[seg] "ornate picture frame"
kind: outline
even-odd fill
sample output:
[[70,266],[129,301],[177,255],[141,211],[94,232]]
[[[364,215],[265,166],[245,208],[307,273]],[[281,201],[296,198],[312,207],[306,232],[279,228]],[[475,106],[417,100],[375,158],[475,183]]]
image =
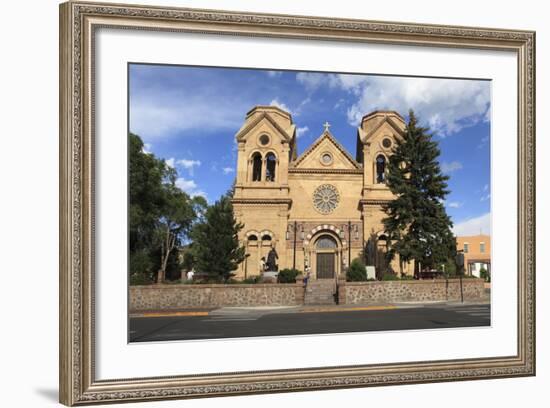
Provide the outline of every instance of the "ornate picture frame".
[[[60,333],[60,401],[66,405],[234,395],[463,380],[528,376],[535,375],[535,32],[526,31],[339,19],[299,16],[258,14],[238,12],[78,2],[68,2],[60,5]],[[95,141],[94,47],[96,30],[101,27],[167,32],[183,32],[238,36],[367,43],[440,47],[455,49],[500,50],[516,53],[518,70],[517,85],[518,216],[517,281],[517,354],[477,358],[278,370],[99,380],[96,376],[95,319],[95,253],[94,249]]]

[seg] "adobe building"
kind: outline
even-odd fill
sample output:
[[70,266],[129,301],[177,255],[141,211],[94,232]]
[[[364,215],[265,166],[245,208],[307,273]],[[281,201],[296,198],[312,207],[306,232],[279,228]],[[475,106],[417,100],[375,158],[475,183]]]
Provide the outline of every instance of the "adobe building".
[[457,250],[462,250],[464,254],[464,262],[465,274],[480,278],[480,269],[485,269],[490,275],[491,269],[491,239],[489,235],[479,234],[480,235],[468,236],[459,236],[456,238],[457,242]]
[[[381,206],[394,198],[385,183],[387,161],[396,140],[403,137],[405,126],[404,118],[394,111],[376,111],[364,116],[357,130],[357,145],[355,158],[341,145],[325,123],[323,133],[301,155],[297,155],[296,127],[289,113],[275,106],[256,106],[247,113],[244,124],[236,135],[238,150],[236,181],[233,201],[235,216],[244,226],[239,237],[245,246],[248,256],[236,272],[236,279],[260,274],[260,261],[263,256],[267,259],[271,247],[276,249],[278,269],[293,268],[311,272],[311,279],[335,279],[345,272],[351,260],[360,256],[367,265],[376,266],[376,276],[381,276],[390,268],[399,273],[399,261],[395,258],[390,266],[385,262],[386,242],[382,221],[385,216]],[[412,265],[406,265],[404,273],[413,275]]]

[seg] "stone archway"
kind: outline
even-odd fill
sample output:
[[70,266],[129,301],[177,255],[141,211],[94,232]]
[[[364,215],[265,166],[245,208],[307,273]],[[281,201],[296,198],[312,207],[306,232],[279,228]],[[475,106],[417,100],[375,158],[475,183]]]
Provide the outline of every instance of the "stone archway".
[[344,251],[344,245],[339,235],[334,229],[326,228],[321,228],[312,236],[307,240],[307,245],[304,249],[306,253],[306,259],[310,259],[308,265],[310,269],[312,279],[336,279],[338,275],[342,272],[343,255]]
[[315,241],[315,260],[316,266],[315,268],[316,272],[315,274],[317,279],[334,279],[337,274],[336,269],[338,254],[338,246],[336,241],[330,234],[323,234]]

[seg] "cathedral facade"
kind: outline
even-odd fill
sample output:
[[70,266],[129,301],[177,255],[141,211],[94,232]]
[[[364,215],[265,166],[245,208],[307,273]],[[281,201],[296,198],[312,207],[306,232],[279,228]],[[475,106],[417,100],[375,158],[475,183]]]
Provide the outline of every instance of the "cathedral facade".
[[[323,132],[301,155],[297,155],[296,126],[288,112],[273,106],[257,106],[248,112],[244,124],[236,135],[238,150],[237,168],[233,204],[236,219],[244,225],[239,237],[246,249],[247,257],[235,272],[238,279],[262,274],[263,264],[272,248],[277,252],[277,269],[292,268],[310,272],[311,279],[335,279],[343,275],[352,260],[359,257],[368,265],[375,267],[377,277],[391,270],[400,273],[397,259],[388,264],[385,257],[387,246],[382,220],[385,216],[382,206],[394,197],[385,184],[387,162],[396,141],[404,136],[405,120],[395,111],[375,111],[364,116],[358,128],[355,158],[341,145],[325,123]],[[405,264],[404,274],[412,274],[412,268]]]

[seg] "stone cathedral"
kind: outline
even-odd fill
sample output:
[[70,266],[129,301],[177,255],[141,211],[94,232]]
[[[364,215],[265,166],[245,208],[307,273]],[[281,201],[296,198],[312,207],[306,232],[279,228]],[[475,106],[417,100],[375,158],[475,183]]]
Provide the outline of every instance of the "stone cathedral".
[[[338,142],[337,137],[330,132],[328,123],[324,123],[324,131],[301,155],[297,155],[296,127],[290,114],[275,106],[257,106],[248,112],[243,125],[236,135],[238,150],[236,181],[233,201],[235,216],[243,225],[239,238],[246,248],[247,257],[235,272],[237,279],[261,274],[262,257],[266,259],[272,248],[277,252],[277,269],[292,268],[310,272],[311,279],[334,279],[345,273],[350,261],[359,256],[368,265],[374,266],[379,277],[390,269],[399,272],[397,259],[388,264],[384,256],[387,246],[382,220],[385,216],[381,206],[394,197],[385,184],[386,164],[395,142],[404,135],[405,123],[403,117],[393,111],[375,111],[364,116],[357,130],[357,144],[355,158]],[[411,274],[413,269],[406,264],[404,273]]]

